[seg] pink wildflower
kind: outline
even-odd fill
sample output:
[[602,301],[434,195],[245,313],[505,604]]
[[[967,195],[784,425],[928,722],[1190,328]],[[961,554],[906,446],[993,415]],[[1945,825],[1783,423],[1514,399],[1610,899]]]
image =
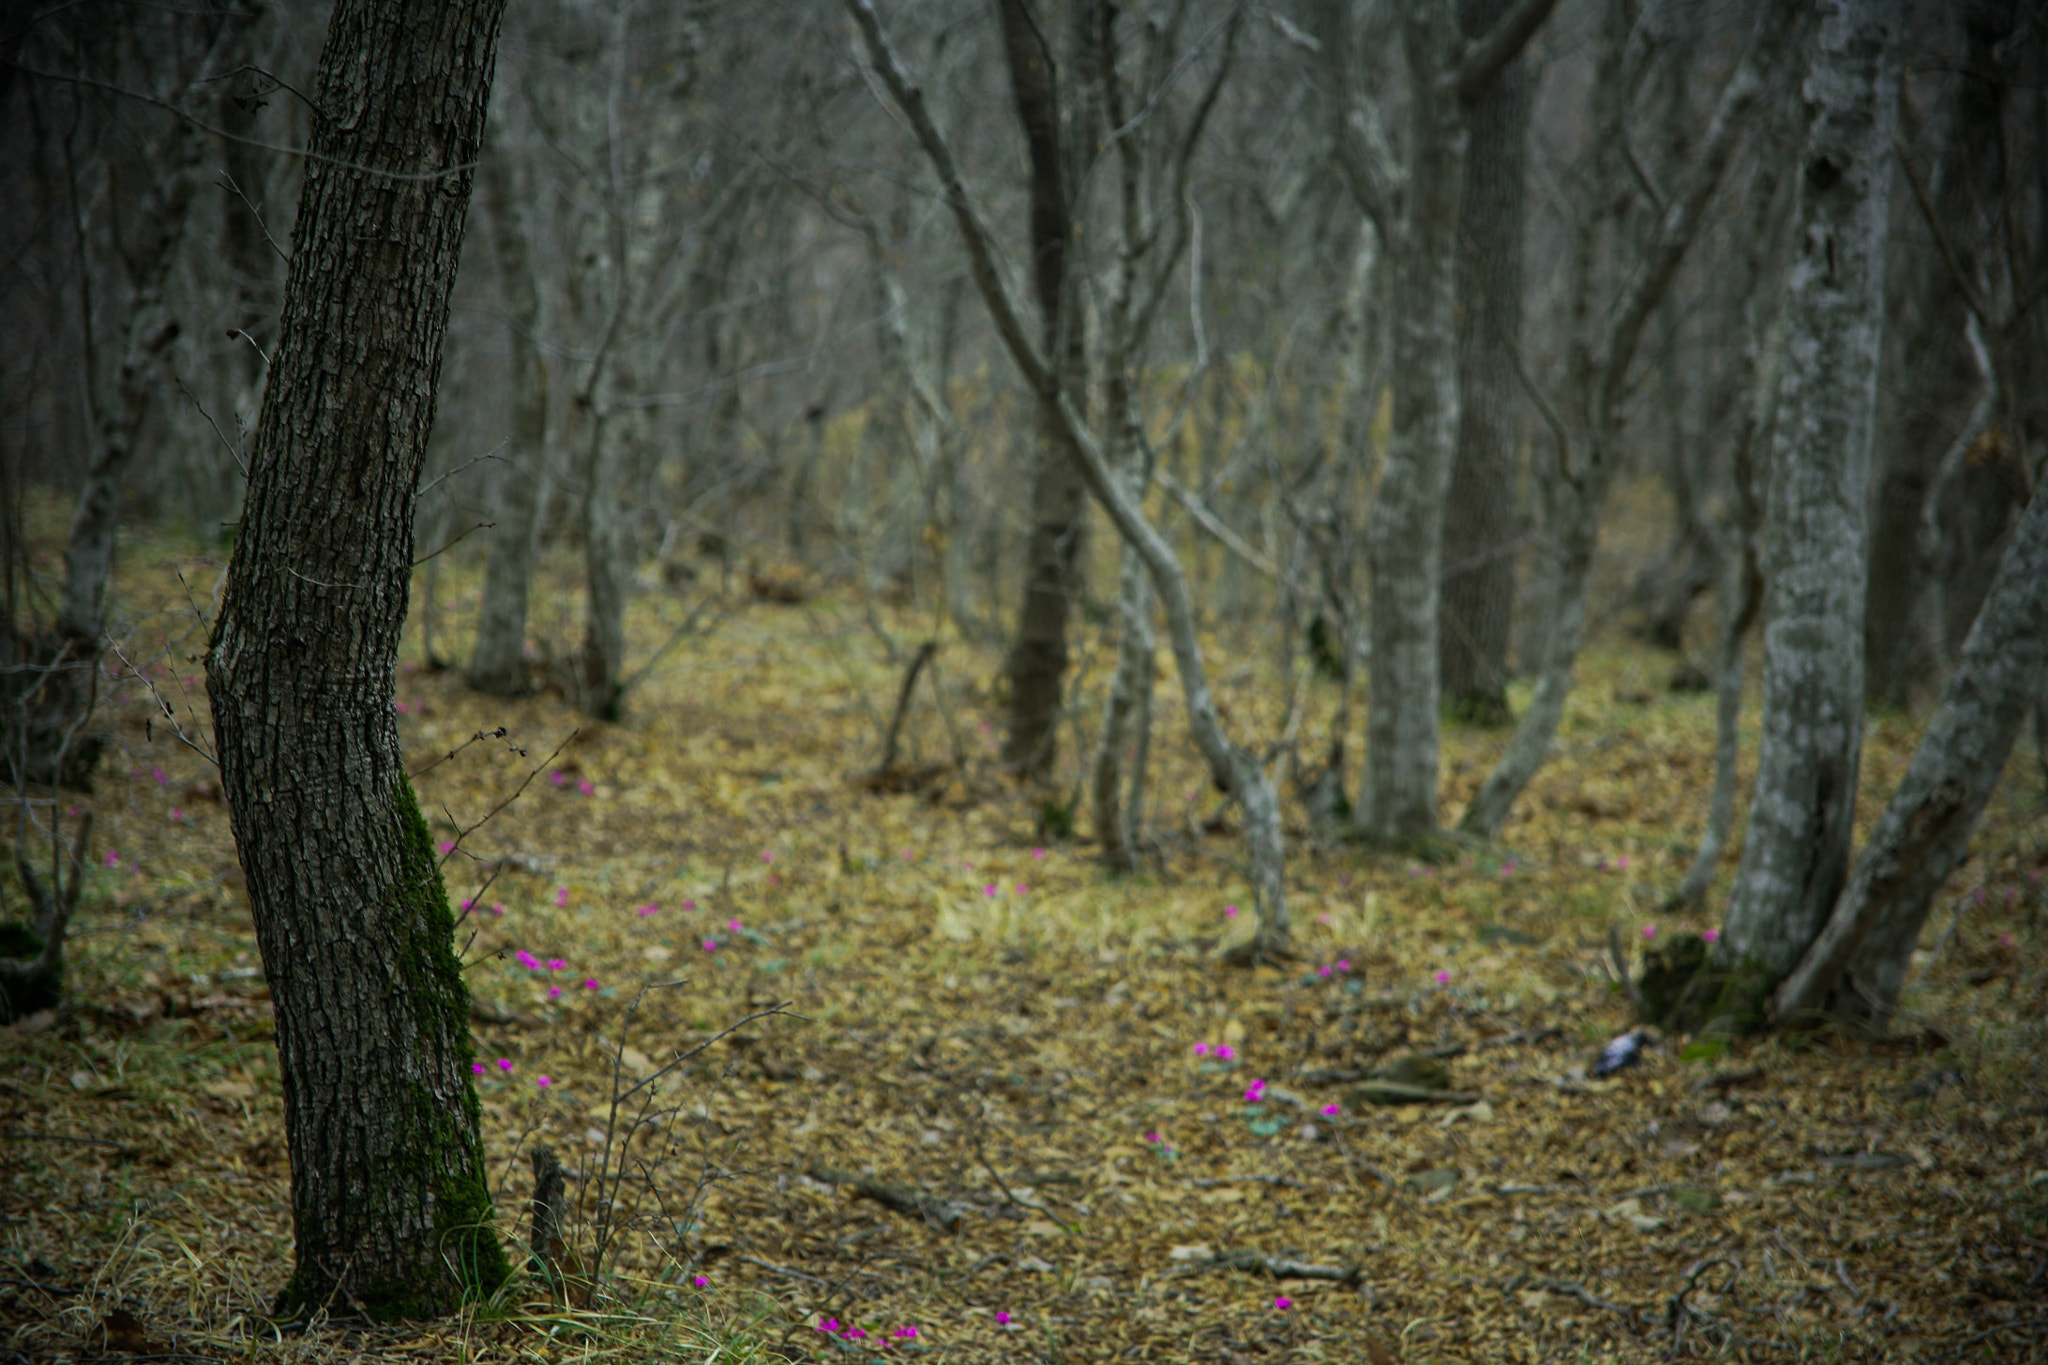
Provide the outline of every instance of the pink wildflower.
[[569,897],[569,889],[565,886],[559,887],[556,896],[556,903],[559,907],[566,908]]
[[546,1088],[551,1087],[552,1083],[551,1078],[545,1075],[541,1075],[536,1078],[536,1085],[540,1088]]
[[1645,940],[1652,940],[1656,936],[1657,928],[1654,924],[1644,926],[1642,933]]
[[1194,1056],[1207,1056],[1210,1052],[1210,1045],[1206,1042],[1195,1042],[1192,1047],[1192,1051]]
[[1234,918],[1238,916],[1239,912],[1239,908],[1236,904],[1226,905],[1224,912],[1226,918]]
[[514,1068],[514,1064],[511,1059],[502,1057],[498,1059],[496,1064],[500,1070],[506,1073],[510,1073]]
[[593,991],[600,989],[600,983],[598,979],[593,977],[585,980],[583,984],[584,988]]
[[714,953],[717,949],[718,945],[714,939],[708,937],[702,940],[701,947],[705,953]]
[[1274,1304],[1275,1310],[1285,1311],[1292,1307],[1292,1299],[1285,1296],[1275,1297]]
[[559,786],[563,785],[566,779],[564,773],[559,770],[552,770],[549,775],[549,781],[554,785]]
[[559,958],[549,959],[546,964],[548,971],[557,971],[564,970],[566,966],[565,960]]
[[1233,1046],[1226,1044],[1218,1044],[1215,1049],[1214,1054],[1218,1060],[1228,1061],[1234,1059],[1236,1055]]
[[482,1075],[486,1073],[487,1068],[483,1062],[477,1061],[472,1064],[473,1073],[477,1075]]
[[583,779],[578,782],[578,791],[582,796],[589,797],[594,794],[594,784],[588,779]]
[[1342,1105],[1334,1102],[1323,1106],[1321,1112],[1327,1117],[1336,1117],[1340,1115],[1342,1111]]
[[1702,937],[1704,941],[1710,944],[1717,942],[1720,936],[1720,931],[1715,928],[1709,928],[1703,932]]
[[1450,973],[1446,970],[1440,970],[1435,975],[1435,979],[1439,985],[1448,985],[1451,979]]

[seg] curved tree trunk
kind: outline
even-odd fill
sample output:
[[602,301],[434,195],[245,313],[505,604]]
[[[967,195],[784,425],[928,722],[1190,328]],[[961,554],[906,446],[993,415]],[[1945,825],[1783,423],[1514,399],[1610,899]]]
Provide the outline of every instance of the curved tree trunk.
[[1883,311],[1883,268],[1896,115],[1900,0],[1875,0],[1824,10],[1803,91],[1811,118],[1801,153],[1792,261],[1785,317],[1786,350],[1767,506],[1766,573],[1769,580],[1762,727],[1750,815],[1720,947],[1725,961],[1740,964],[1756,1003],[1793,968],[1826,921],[1847,876],[1864,713],[1863,634],[1869,472]]
[[393,709],[394,666],[412,566],[415,492],[433,411],[441,348],[491,80],[503,0],[458,0],[424,11],[395,0],[340,0],[331,19],[314,97],[326,116],[315,120],[276,350],[257,434],[245,513],[206,663],[222,776],[275,1012],[290,1159],[296,1265],[279,1310],[296,1316],[324,1309],[387,1319],[439,1315],[495,1288],[510,1272],[494,1231],[471,1069],[468,1000],[434,847],[405,770]]
[[1882,1035],[1897,1008],[1902,982],[1935,893],[1966,852],[1969,837],[2035,701],[2048,663],[2048,497],[2037,492],[2020,524],[1981,612],[1905,776],[1863,851],[1827,926],[1773,998],[1773,1016],[1784,1021],[1815,1007]]

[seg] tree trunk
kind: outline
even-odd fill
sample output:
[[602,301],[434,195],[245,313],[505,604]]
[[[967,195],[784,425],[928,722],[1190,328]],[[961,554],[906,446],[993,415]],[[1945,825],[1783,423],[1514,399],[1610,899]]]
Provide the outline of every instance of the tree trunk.
[[1897,56],[1902,0],[1873,0],[1823,11],[1803,92],[1810,118],[1801,157],[1785,324],[1786,350],[1767,506],[1766,573],[1769,580],[1762,729],[1750,816],[1721,946],[1724,960],[1740,966],[1738,1020],[1793,968],[1821,928],[1845,882],[1857,784],[1864,703],[1862,654],[1869,472],[1883,313],[1883,266],[1897,101]]
[[[1458,349],[1461,421],[1445,516],[1440,624],[1441,689],[1452,715],[1480,724],[1505,724],[1510,718],[1506,692],[1516,586],[1516,434],[1521,395],[1515,368],[1522,318],[1526,142],[1534,82],[1525,62],[1517,60],[1501,73],[1474,105],[1458,237]],[[1504,14],[1508,0],[1484,0],[1461,7],[1461,28],[1470,37],[1482,33]]]
[[468,1000],[433,844],[406,773],[393,712],[394,668],[412,563],[415,490],[433,413],[441,350],[497,43],[503,0],[456,0],[426,12],[393,0],[341,0],[333,13],[314,92],[318,103],[272,371],[259,422],[246,508],[206,664],[222,775],[275,1014],[290,1156],[296,1268],[278,1303],[280,1313],[355,1312],[380,1320],[439,1315],[497,1288],[509,1271],[494,1231],[471,1067]]
[[1368,745],[1360,806],[1363,828],[1375,841],[1404,844],[1436,833],[1439,750],[1438,610],[1445,501],[1459,436],[1460,394],[1456,323],[1457,243],[1468,136],[1466,107],[1438,85],[1440,54],[1458,42],[1455,19],[1446,5],[1432,4],[1410,13],[1404,25],[1411,73],[1410,149],[1405,197],[1391,273],[1395,365],[1391,372],[1391,433],[1368,523],[1371,664],[1368,680]]
[[[1553,550],[1544,572],[1546,626],[1536,693],[1511,742],[1460,821],[1462,832],[1488,838],[1496,834],[1550,750],[1572,682],[1586,617],[1592,560],[1620,437],[1620,402],[1643,328],[1694,241],[1752,106],[1763,89],[1764,70],[1799,11],[1796,6],[1766,6],[1741,60],[1723,87],[1697,157],[1660,213],[1650,238],[1626,274],[1627,285],[1610,305],[1595,308],[1595,262],[1602,250],[1602,207],[1580,229],[1571,268],[1575,301],[1572,350],[1567,387],[1577,426],[1545,407],[1556,456],[1551,471],[1540,483]],[[1596,140],[1609,151],[1595,202],[1609,206],[1621,197],[1618,147],[1625,107],[1622,57],[1629,20],[1622,5],[1610,3],[1595,61]]]
[[[1087,493],[1055,421],[1041,409],[1042,446],[1034,467],[1024,592],[1016,633],[1005,666],[1009,687],[1009,724],[1002,755],[1004,762],[1033,777],[1049,776],[1055,759],[1068,659],[1066,631],[1070,607],[1079,595]],[[1083,140],[1075,137],[1063,148],[1060,110],[1048,35],[1030,11],[1028,0],[1001,0],[999,11],[1016,112],[1025,140],[1030,166],[1030,240],[1034,291],[1040,312],[1042,348],[1075,401],[1085,403],[1085,330],[1068,258],[1073,224],[1073,170],[1067,154]],[[1076,31],[1086,23],[1077,15]]]
[[[1923,216],[1909,202],[1911,252],[1896,253],[1906,266],[1886,348],[1886,383],[1881,391],[1878,451],[1880,480],[1874,506],[1865,629],[1866,689],[1871,701],[1904,708],[1934,680],[1947,650],[1936,610],[1933,562],[1923,545],[1922,531],[1952,433],[1964,424],[1975,395],[1989,383],[1967,338],[1969,306]],[[2001,116],[1998,86],[1988,75],[1995,70],[1999,25],[1959,23],[1965,49],[1957,66],[1955,98],[1943,102],[1932,193],[1936,218],[1949,234],[1979,214],[1996,215],[2000,195],[1985,150],[1998,144]],[[1971,233],[1958,244],[1957,266],[1974,272],[1975,252]]]
[[627,449],[640,424],[640,410],[615,407],[611,394],[632,389],[633,379],[622,360],[614,360],[590,410],[590,453],[586,471],[584,515],[586,602],[584,636],[578,653],[575,680],[579,707],[588,715],[607,722],[619,719],[622,694],[626,581],[624,520],[620,499],[621,471]]
[[1897,1009],[1903,978],[1936,892],[1965,854],[1971,832],[2000,775],[2018,733],[2035,702],[2048,661],[2048,497],[2037,492],[2021,522],[1985,603],[1905,776],[1865,847],[1827,926],[1773,998],[1772,1013],[1783,1022],[1816,1007],[1880,1036]]
[[500,122],[498,145],[486,152],[479,170],[490,219],[491,241],[505,294],[507,329],[511,355],[510,435],[505,463],[496,480],[496,505],[478,629],[468,675],[471,687],[490,696],[519,696],[530,690],[525,654],[529,598],[538,544],[537,532],[541,485],[547,473],[548,371],[539,346],[541,315],[539,293],[527,248],[532,230],[524,196],[515,188],[512,159],[519,151],[504,144],[509,115]]

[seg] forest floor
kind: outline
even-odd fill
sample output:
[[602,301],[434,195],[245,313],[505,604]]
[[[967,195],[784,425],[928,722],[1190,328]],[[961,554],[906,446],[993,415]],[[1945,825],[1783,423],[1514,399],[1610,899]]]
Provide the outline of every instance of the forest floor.
[[[399,722],[437,838],[458,843],[444,865],[474,990],[486,1137],[506,1237],[524,1243],[531,1147],[548,1142],[578,1177],[570,1241],[595,1256],[599,1186],[616,1197],[597,1293],[554,1300],[530,1283],[461,1318],[414,1328],[278,1330],[264,1316],[290,1265],[288,1169],[268,1006],[225,810],[207,762],[175,733],[209,737],[198,659],[222,556],[164,537],[128,548],[120,597],[128,660],[149,674],[172,719],[130,674],[106,702],[116,745],[89,806],[99,819],[64,1007],[0,1031],[0,1360],[673,1360],[1196,1361],[2022,1360],[2048,1358],[2048,953],[2041,767],[2024,740],[1966,863],[1940,897],[1896,1037],[1873,1045],[1822,1031],[1716,1047],[1665,1038],[1613,1079],[1587,1078],[1599,1046],[1633,1022],[1605,964],[1610,925],[1633,943],[1695,927],[1652,915],[1685,868],[1711,785],[1712,697],[1667,690],[1672,663],[1613,636],[1588,656],[1558,746],[1498,844],[1430,864],[1313,842],[1296,805],[1288,827],[1295,962],[1247,972],[1217,959],[1251,928],[1237,819],[1192,765],[1172,676],[1162,673],[1150,820],[1161,836],[1151,871],[1114,878],[995,765],[997,651],[949,641],[907,719],[905,763],[931,766],[913,791],[864,786],[921,621],[829,588],[760,601],[737,575],[723,607],[661,662],[615,726],[581,721],[556,694],[498,702],[423,664],[416,619],[398,677]],[[1272,640],[1227,632],[1210,640],[1229,727],[1261,743],[1286,723]],[[1914,717],[1871,718],[1861,813],[1874,819],[1918,736]],[[1445,817],[1456,815],[1508,735],[1446,729]],[[1440,1103],[1374,1105],[1357,1088],[1374,1067],[1423,1076],[1437,1061],[1452,1088]],[[635,658],[646,658],[705,589],[633,600]],[[442,638],[466,648],[473,582],[451,567],[438,584]],[[1335,690],[1303,675],[1302,750],[1323,751]],[[547,579],[536,636],[572,639],[565,565]],[[618,1108],[613,1097],[685,1050],[702,1049]],[[1091,688],[1113,656],[1090,642]]]

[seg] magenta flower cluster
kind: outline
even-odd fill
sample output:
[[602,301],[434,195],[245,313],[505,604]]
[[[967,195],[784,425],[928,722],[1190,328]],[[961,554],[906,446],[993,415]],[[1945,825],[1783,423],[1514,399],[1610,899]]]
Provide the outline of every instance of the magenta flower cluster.
[[[843,1324],[835,1317],[824,1317],[816,1324],[816,1331],[829,1336],[838,1336],[848,1340],[860,1340],[869,1337],[868,1331],[850,1323]],[[891,1340],[905,1341],[916,1339],[919,1335],[919,1329],[913,1325],[904,1325],[896,1328],[888,1334]]]
[[1220,1062],[1229,1062],[1235,1060],[1237,1054],[1234,1048],[1226,1043],[1212,1044],[1203,1040],[1192,1045],[1192,1054],[1197,1057],[1211,1057]]

